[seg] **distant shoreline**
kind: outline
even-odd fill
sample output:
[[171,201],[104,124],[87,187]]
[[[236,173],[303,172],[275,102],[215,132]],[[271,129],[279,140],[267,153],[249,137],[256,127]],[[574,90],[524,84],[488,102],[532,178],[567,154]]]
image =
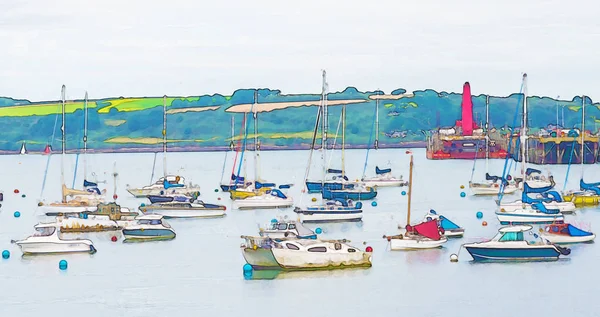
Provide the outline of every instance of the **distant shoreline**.
[[[97,153],[149,153],[162,152],[162,147],[159,145],[152,147],[117,148],[115,149],[88,149],[88,153],[92,154]],[[179,147],[175,146],[170,146],[167,151],[170,153],[185,152],[217,152],[230,151],[229,146],[208,146],[204,147],[196,146]],[[394,144],[388,144],[380,145],[378,149],[418,148],[426,148],[426,141],[416,141],[414,142],[401,142]],[[288,146],[281,146],[265,145],[260,148],[263,151],[303,150],[309,150],[310,146],[306,144],[300,144],[302,145]],[[367,149],[367,145],[346,145],[345,149]],[[19,151],[0,151],[0,155],[19,155]],[[82,149],[68,149],[64,152],[68,154],[73,154],[82,153]],[[39,155],[43,154],[43,151],[28,151],[27,155],[35,154]],[[255,147],[251,144],[246,146],[246,150],[252,151]],[[52,154],[60,154],[60,148],[52,151]],[[341,145],[335,145],[335,149],[341,149]],[[318,144],[314,149],[321,149]],[[372,145],[368,147],[373,149]]]

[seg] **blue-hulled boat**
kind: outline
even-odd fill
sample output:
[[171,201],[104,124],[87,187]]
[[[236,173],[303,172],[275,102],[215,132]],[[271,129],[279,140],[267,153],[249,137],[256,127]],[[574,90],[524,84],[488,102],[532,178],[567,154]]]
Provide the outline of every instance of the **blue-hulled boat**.
[[199,196],[201,194],[198,192],[193,192],[195,193],[191,193],[191,196],[181,195],[173,194],[175,195],[148,195],[147,197],[150,201],[152,204],[157,203],[178,202],[192,202],[196,200]]
[[318,193],[322,192],[323,188],[330,190],[355,189],[355,183],[350,182],[347,177],[348,176],[343,175],[343,171],[335,169],[328,169],[327,172],[326,179],[323,181],[314,181],[306,180],[306,186],[309,193]]
[[316,223],[321,222],[341,222],[362,221],[362,204],[360,201],[355,204],[350,200],[337,199],[332,201],[327,201],[323,204],[310,206],[303,208],[299,207],[295,207],[294,211],[298,214],[303,223],[308,222]]
[[560,255],[570,255],[570,249],[561,247],[554,244],[537,241],[526,241],[524,232],[528,232],[532,237],[537,239],[538,235],[531,232],[532,226],[528,225],[519,225],[517,226],[509,226],[500,228],[498,234],[492,239],[485,242],[466,244],[464,246],[471,255],[475,261],[549,261],[558,260]]
[[137,223],[133,225],[127,226],[122,230],[126,242],[138,241],[145,241],[168,240],[174,239],[176,235],[175,232],[166,221],[164,221],[162,215],[145,215],[143,216],[136,217]]
[[377,196],[377,192],[371,187],[364,188],[366,189],[358,188],[343,190],[330,190],[326,188],[323,189],[322,194],[323,199],[332,200],[342,199],[343,200],[369,200],[373,199]]

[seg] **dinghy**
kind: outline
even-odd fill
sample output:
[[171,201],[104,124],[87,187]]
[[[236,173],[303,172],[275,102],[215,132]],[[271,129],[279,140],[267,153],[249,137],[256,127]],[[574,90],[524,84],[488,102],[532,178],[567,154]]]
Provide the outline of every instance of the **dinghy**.
[[424,218],[424,222],[432,220],[435,220],[439,222],[439,227],[443,228],[443,235],[447,237],[463,237],[465,229],[460,227],[442,215],[438,215],[436,211],[430,210],[428,214]]
[[552,243],[561,244],[584,243],[593,241],[595,238],[595,234],[580,229],[570,224],[566,223],[560,224],[553,224],[546,226],[542,232],[541,230],[540,236]]
[[167,222],[163,220],[163,215],[144,215],[142,216],[136,217],[136,223],[123,228],[123,233],[126,242],[143,241],[172,240],[176,236],[175,232]]
[[200,200],[190,202],[183,202],[175,201],[154,203],[149,205],[140,205],[139,210],[146,214],[162,215],[165,219],[174,218],[204,218],[223,217],[225,214],[226,207],[222,205],[210,204],[205,203]]
[[358,201],[355,205],[352,200],[337,199],[332,201],[327,201],[322,205],[314,205],[303,208],[299,207],[295,207],[294,212],[296,212],[303,223],[313,222],[311,223],[324,222],[333,222],[356,221],[362,221],[362,202]]
[[62,239],[59,235],[59,225],[56,223],[43,223],[37,225],[34,227],[36,231],[34,235],[30,236],[23,240],[14,242],[20,247],[23,254],[45,254],[68,253],[95,253],[96,250],[91,240],[83,239]]
[[566,255],[570,254],[570,249],[560,247],[556,245],[533,241],[526,241],[524,233],[528,231],[531,235],[538,236],[531,232],[532,226],[528,225],[520,225],[516,226],[509,226],[500,228],[498,234],[492,239],[488,241],[477,243],[465,244],[464,246],[471,255],[475,261],[549,261],[558,260],[560,255]]
[[275,240],[287,238],[292,239],[317,239],[315,232],[305,227],[299,222],[283,219],[278,220],[274,219],[270,224],[259,229],[259,235],[262,237],[268,237]]
[[413,157],[412,152],[408,152],[410,155],[409,182],[408,189],[407,224],[403,234],[392,236],[383,236],[390,244],[390,250],[407,250],[430,249],[441,247],[448,239],[443,235],[444,231],[440,226],[437,220],[431,219],[423,222],[414,226],[410,226],[411,200],[412,195],[413,163]]
[[257,270],[264,269],[303,270],[330,269],[337,269],[359,267],[372,267],[372,249],[367,246],[367,251],[363,251],[355,247],[348,245],[345,240],[324,240],[302,239],[285,240],[277,242],[269,238],[241,236],[246,241],[241,247],[242,253],[247,263]]
[[277,189],[273,189],[266,191],[263,195],[254,196],[239,200],[234,201],[234,206],[238,209],[256,209],[279,208],[285,208],[293,206],[293,200],[291,197],[287,197],[284,193]]

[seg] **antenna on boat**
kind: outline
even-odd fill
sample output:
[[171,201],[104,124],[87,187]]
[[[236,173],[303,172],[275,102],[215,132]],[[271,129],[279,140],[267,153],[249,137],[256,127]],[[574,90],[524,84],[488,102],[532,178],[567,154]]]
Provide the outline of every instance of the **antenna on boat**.
[[410,225],[411,202],[412,191],[413,171],[413,155],[411,150],[410,155],[409,176],[408,193],[407,214],[407,225]]
[[[64,173],[65,148],[66,144],[65,135],[65,111],[66,87],[63,83],[61,90],[62,110],[62,124],[61,129],[62,135],[62,139],[61,144],[62,142],[61,163],[61,182],[63,186],[65,184]],[[65,202],[65,198],[63,194],[63,202]]]
[[322,150],[323,166],[323,170],[322,187],[324,187],[324,182],[326,174],[327,168],[326,160],[327,142],[328,117],[327,106],[327,102],[328,86],[326,78],[326,72],[324,69],[322,72],[322,93],[321,100],[322,104],[321,107],[322,115],[322,144],[321,148]]
[[163,128],[162,132],[163,138],[163,173],[166,181],[167,171],[167,137],[166,133],[167,125],[167,120],[166,101],[167,97],[165,94],[163,97]]
[[580,156],[581,162],[581,179],[583,179],[584,175],[584,162],[585,154],[584,156],[585,150],[585,95],[582,95],[582,119],[581,140],[581,152]]
[[88,117],[88,93],[86,90],[85,94],[84,105],[84,124],[83,141],[84,145],[83,154],[83,171],[84,183],[87,179],[86,165],[87,147],[87,139]]

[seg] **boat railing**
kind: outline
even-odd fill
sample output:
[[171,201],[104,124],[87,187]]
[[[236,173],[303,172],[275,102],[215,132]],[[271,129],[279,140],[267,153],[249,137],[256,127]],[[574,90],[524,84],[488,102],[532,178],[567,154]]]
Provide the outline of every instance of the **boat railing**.
[[250,236],[246,236],[242,235],[241,238],[245,240],[245,244],[242,245],[246,248],[256,249],[259,248],[265,249],[269,249],[273,248],[275,243],[272,239],[267,236],[263,237]]

